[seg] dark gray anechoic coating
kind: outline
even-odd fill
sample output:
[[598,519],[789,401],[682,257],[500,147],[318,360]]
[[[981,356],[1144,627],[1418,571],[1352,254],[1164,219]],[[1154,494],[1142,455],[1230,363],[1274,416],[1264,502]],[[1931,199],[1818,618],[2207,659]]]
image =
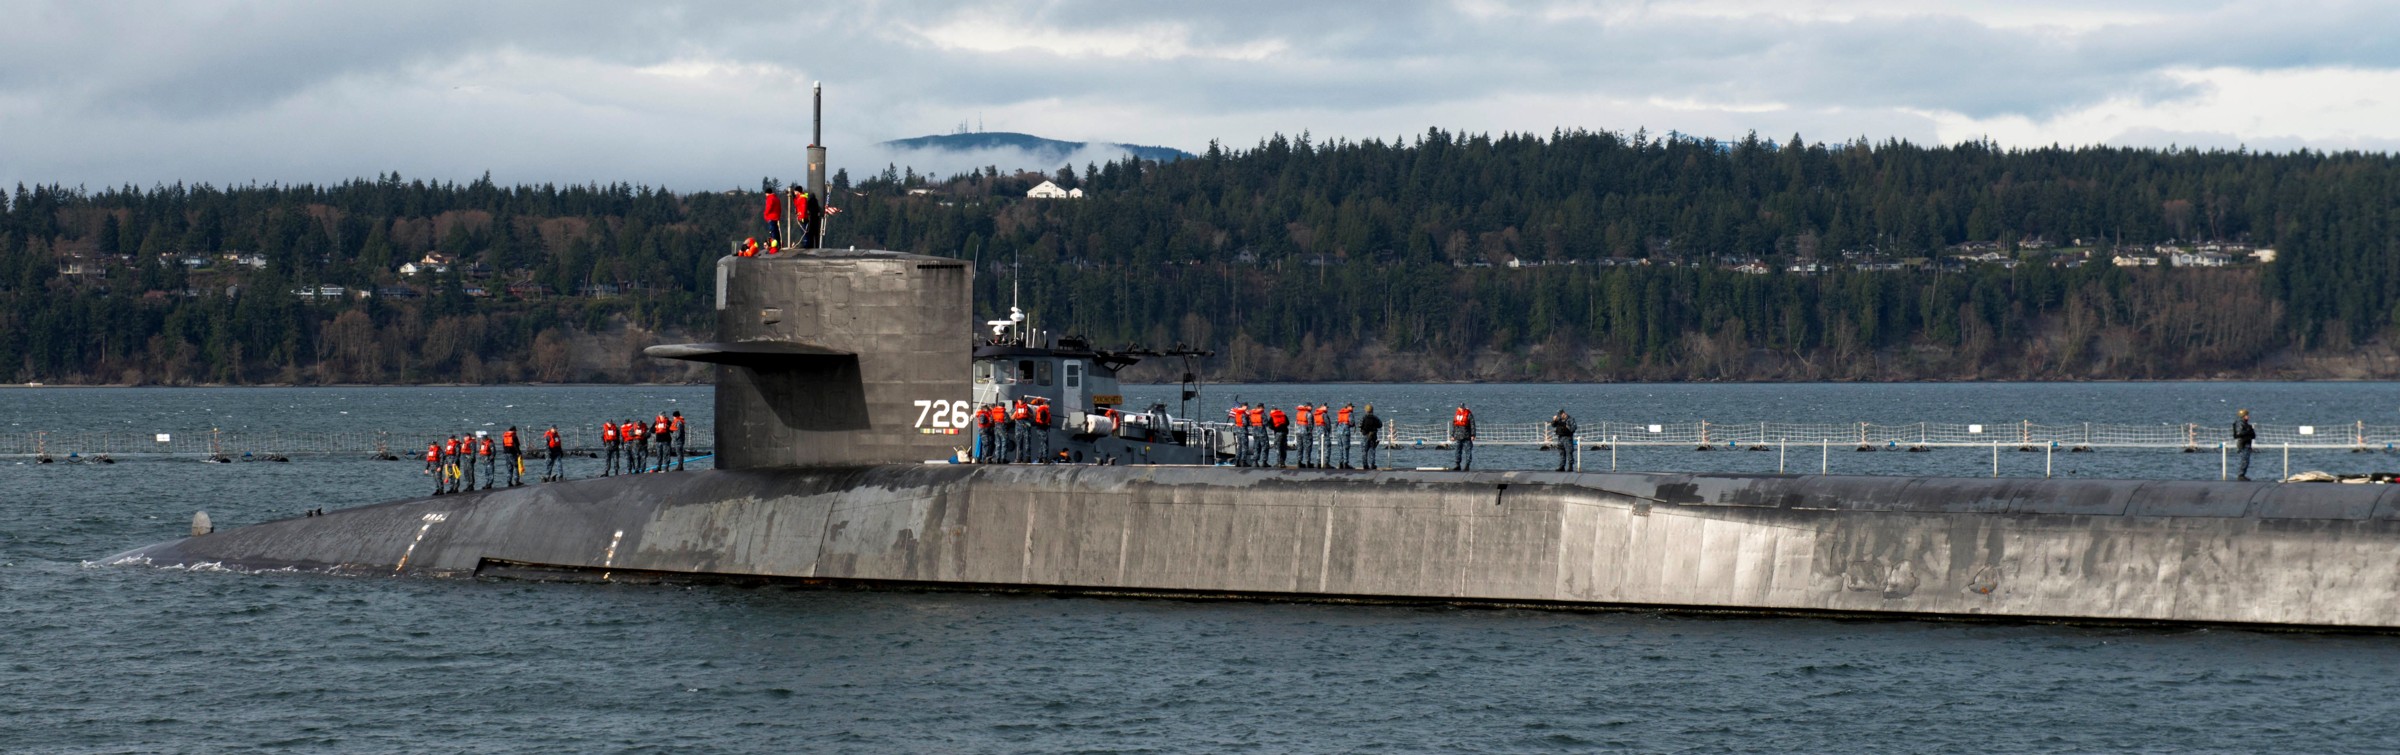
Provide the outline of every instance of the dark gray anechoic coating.
[[215,533],[118,555],[114,562],[466,576],[500,561],[570,568],[1001,588],[1305,598],[1357,598],[1576,605],[2400,628],[2400,489],[2384,486],[2193,482],[1648,474],[1361,472],[1164,467],[886,465],[873,467],[692,472],[582,481],[371,506]]
[[972,436],[945,432],[918,401],[963,402],[972,399],[970,272],[960,260],[878,251],[827,251],[819,253],[719,260],[725,304],[718,312],[718,341],[730,342],[770,340],[811,344],[857,355],[792,359],[777,367],[717,366],[715,463],[722,469],[910,463],[946,458]]

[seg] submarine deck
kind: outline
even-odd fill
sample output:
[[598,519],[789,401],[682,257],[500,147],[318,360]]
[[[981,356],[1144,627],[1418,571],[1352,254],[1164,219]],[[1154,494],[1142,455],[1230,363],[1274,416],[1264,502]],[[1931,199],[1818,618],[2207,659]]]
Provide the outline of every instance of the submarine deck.
[[1356,600],[2119,622],[2186,622],[2352,628],[2400,628],[2400,487],[2226,482],[1609,473],[1356,471],[1157,467],[891,465],[829,469],[726,470],[590,480],[382,504],[214,533],[124,553],[107,562],[307,569],[342,573],[443,575],[588,573],[786,580],[806,583],[1315,600]]

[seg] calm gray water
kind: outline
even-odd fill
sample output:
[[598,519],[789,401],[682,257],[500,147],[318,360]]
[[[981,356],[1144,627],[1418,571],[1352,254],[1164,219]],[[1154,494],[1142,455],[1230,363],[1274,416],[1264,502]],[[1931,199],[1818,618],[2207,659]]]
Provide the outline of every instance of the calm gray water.
[[[297,751],[1564,751],[2390,751],[2400,746],[2390,678],[2400,667],[2400,637],[2074,627],[859,592],[446,581],[92,567],[84,561],[180,535],[195,508],[229,526],[418,494],[424,483],[413,463],[305,456],[289,464],[138,460],[113,465],[0,463],[0,645],[0,752]],[[1375,401],[1388,415],[1433,417],[1466,399],[1490,422],[1534,421],[1564,406],[1587,420],[2221,422],[2240,404],[2269,422],[2392,423],[2400,403],[2385,384],[2205,384],[2007,385],[1213,386],[1208,401]],[[410,437],[515,425],[576,424],[674,409],[705,418],[708,388],[182,389],[0,389],[8,431],[108,427],[160,433],[220,427],[374,427]],[[2216,460],[2166,451],[2058,455],[2060,475],[2214,478]],[[1841,473],[1990,474],[1988,453],[1833,455]],[[1772,470],[1774,453],[1628,450],[1626,469]],[[2323,453],[2294,464],[2356,472],[2400,465],[2394,456]],[[1547,465],[1539,453],[1488,450],[1483,467]],[[2009,455],[2003,474],[2040,474],[2039,455]],[[1169,397],[1172,388],[1139,387],[1132,399]]]

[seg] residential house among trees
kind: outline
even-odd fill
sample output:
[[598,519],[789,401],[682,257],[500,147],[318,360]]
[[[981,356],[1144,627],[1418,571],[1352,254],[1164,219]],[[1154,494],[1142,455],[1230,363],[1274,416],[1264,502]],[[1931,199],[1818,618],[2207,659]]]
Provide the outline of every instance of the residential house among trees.
[[1069,189],[1062,189],[1054,181],[1047,180],[1027,191],[1026,197],[1040,199],[1056,199],[1060,198],[1079,199],[1085,195],[1081,188]]

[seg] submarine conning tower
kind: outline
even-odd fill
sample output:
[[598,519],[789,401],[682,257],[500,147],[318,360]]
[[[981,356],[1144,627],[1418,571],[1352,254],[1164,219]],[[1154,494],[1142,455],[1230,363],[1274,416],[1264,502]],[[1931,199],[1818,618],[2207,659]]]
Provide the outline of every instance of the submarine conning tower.
[[876,250],[812,250],[768,257],[722,257],[716,263],[716,342],[650,347],[649,356],[715,363],[715,444],[719,469],[875,465],[946,459],[972,441],[971,271],[963,260]]

